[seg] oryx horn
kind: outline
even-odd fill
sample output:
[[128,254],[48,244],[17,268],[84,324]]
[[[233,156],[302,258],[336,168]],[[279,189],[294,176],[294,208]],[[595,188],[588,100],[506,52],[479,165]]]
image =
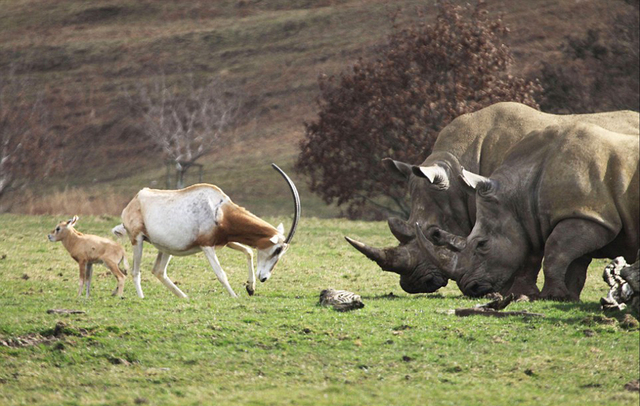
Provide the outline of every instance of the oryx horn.
[[294,217],[292,226],[286,239],[285,243],[289,244],[293,237],[295,233],[298,223],[301,211],[300,200],[298,192],[294,184],[285,172],[274,163],[272,163],[272,167],[278,171],[283,177],[286,181],[292,193],[294,201]]

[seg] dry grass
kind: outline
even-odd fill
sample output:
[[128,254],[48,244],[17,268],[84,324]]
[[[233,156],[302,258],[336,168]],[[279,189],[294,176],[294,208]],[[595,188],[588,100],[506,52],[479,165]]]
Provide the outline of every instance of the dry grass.
[[100,215],[104,214],[118,216],[132,197],[116,193],[113,188],[107,187],[100,192],[95,191],[82,188],[73,188],[67,187],[62,190],[55,191],[46,195],[37,195],[33,192],[28,190],[22,195],[16,205],[16,211],[26,214],[33,215],[40,215],[44,214],[69,216],[74,215]]
[[[0,70],[18,61],[26,66],[23,74],[32,76],[39,87],[60,93],[65,102],[60,108],[64,123],[59,131],[69,137],[60,143],[65,152],[67,173],[39,182],[31,197],[35,203],[13,204],[12,210],[22,213],[39,213],[47,207],[66,207],[49,205],[48,200],[58,200],[65,185],[88,189],[86,202],[79,206],[93,213],[96,207],[104,207],[111,213],[111,203],[91,192],[100,184],[102,189],[127,183],[130,191],[147,185],[139,179],[163,168],[161,160],[147,152],[144,138],[133,124],[128,109],[121,100],[121,89],[164,72],[170,78],[192,72],[200,76],[219,75],[236,84],[245,104],[246,119],[237,130],[238,144],[222,153],[214,153],[202,159],[206,171],[220,171],[243,162],[248,170],[259,172],[267,161],[293,161],[303,132],[303,121],[313,119],[316,113],[317,75],[338,73],[359,57],[375,57],[375,44],[383,42],[390,26],[387,16],[389,10],[401,5],[408,11],[405,18],[414,18],[413,7],[419,4],[433,10],[433,2],[421,0],[300,0],[189,2],[116,0],[108,2],[89,2],[77,0],[18,0],[2,3],[0,10]],[[535,74],[541,61],[559,54],[558,47],[567,35],[578,35],[590,28],[601,28],[610,15],[627,6],[622,0],[516,0],[505,2],[489,0],[490,11],[502,13],[512,33],[507,39],[515,55],[514,74]],[[227,182],[224,190],[231,196],[247,194],[243,183]],[[39,197],[45,189],[55,191],[49,199]],[[127,191],[116,191],[124,201],[130,197]],[[299,188],[306,189],[301,178]]]

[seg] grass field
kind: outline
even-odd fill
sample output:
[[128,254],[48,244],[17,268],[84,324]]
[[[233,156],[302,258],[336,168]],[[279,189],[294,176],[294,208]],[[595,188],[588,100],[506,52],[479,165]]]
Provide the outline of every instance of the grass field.
[[[604,261],[593,264],[581,303],[534,302],[513,304],[508,308],[546,314],[544,318],[459,318],[448,311],[482,302],[462,297],[453,283],[432,295],[408,295],[401,291],[395,275],[383,273],[343,241],[344,234],[382,245],[394,243],[384,224],[303,218],[293,244],[267,283],[258,285],[256,295],[248,298],[242,285],[246,278],[245,258],[235,251],[221,250],[220,260],[240,298],[231,300],[200,255],[172,260],[168,273],[190,297],[179,301],[149,273],[156,250],[148,246],[144,256],[142,285],[147,298],[139,300],[128,277],[123,300],[109,295],[116,283],[105,267],[96,266],[91,299],[77,298],[77,268],[60,243],[48,243],[46,235],[60,219],[49,216],[0,216],[0,340],[8,345],[0,345],[0,405],[196,405],[200,404],[233,405],[638,405],[639,395],[624,389],[624,384],[639,378],[639,329],[622,326],[620,314],[603,315],[597,302],[607,291],[600,277]],[[351,290],[361,294],[366,308],[343,314],[317,305],[319,290],[329,287]],[[106,236],[119,218],[104,216],[80,218],[78,230]],[[72,315],[48,314],[47,309],[78,309],[87,313]],[[271,223],[289,222],[288,218],[270,218]]]

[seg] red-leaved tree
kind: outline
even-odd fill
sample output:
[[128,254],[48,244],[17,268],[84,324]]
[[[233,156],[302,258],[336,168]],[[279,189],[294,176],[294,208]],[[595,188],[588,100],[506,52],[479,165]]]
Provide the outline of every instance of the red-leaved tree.
[[384,156],[411,163],[420,163],[428,156],[438,132],[457,116],[477,110],[500,101],[517,101],[538,108],[534,97],[540,88],[536,83],[512,76],[508,71],[513,58],[503,40],[508,31],[500,17],[490,17],[482,0],[474,6],[461,7],[445,2],[438,4],[435,22],[428,24],[423,14],[416,23],[394,24],[386,44],[380,47],[378,59],[370,61],[361,59],[338,76],[319,76],[318,119],[305,124],[305,137],[301,143],[296,169],[309,177],[310,188],[327,202],[345,206],[348,217],[375,218],[385,214],[408,215],[410,209],[406,200],[406,185],[386,173],[380,163]]

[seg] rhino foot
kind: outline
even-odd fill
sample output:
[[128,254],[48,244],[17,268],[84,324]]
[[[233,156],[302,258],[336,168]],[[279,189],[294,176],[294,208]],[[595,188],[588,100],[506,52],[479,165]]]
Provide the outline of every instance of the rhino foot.
[[577,297],[569,292],[567,288],[563,286],[557,286],[549,288],[544,286],[539,298],[545,300],[562,301],[566,302],[573,301],[579,301],[579,297]]

